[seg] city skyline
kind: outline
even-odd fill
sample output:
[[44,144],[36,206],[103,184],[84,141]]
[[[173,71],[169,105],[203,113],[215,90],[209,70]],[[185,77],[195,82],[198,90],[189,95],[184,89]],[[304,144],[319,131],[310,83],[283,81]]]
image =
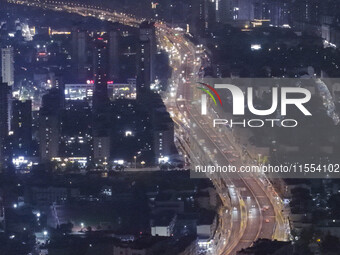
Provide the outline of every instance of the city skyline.
[[2,0],[0,9],[1,80],[0,89],[0,254],[8,255],[35,254],[115,254],[193,255],[292,254],[296,255],[319,254],[328,255],[339,254],[340,207],[339,156],[340,150],[339,113],[340,17],[337,1],[301,0],[247,0],[103,1]]

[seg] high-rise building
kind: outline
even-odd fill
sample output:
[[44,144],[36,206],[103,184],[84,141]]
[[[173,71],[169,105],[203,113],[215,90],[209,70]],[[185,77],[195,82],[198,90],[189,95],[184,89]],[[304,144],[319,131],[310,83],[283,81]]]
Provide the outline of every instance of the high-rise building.
[[153,139],[152,144],[155,162],[158,163],[160,158],[167,157],[173,154],[175,145],[174,144],[174,123],[166,109],[166,108],[159,94],[154,93],[148,98],[147,105],[150,110],[152,125],[152,135]]
[[87,62],[87,35],[86,31],[82,31],[76,28],[74,28],[72,32],[72,59],[73,65],[78,74],[79,78],[86,78],[86,71],[85,66]]
[[7,83],[2,83],[0,78],[0,161],[1,163],[4,159],[4,155],[6,144],[6,137],[7,139],[9,129],[8,128],[8,101],[9,89]]
[[47,161],[59,156],[59,149],[60,127],[60,109],[61,111],[60,94],[58,89],[51,89],[48,94],[43,96],[43,103],[39,113],[39,141],[40,157],[42,161]]
[[146,21],[140,25],[139,32],[140,41],[145,42],[145,41],[149,41],[150,43],[150,57],[151,61],[150,76],[153,82],[154,78],[154,60],[157,49],[157,43],[156,39],[155,26],[154,22],[150,22]]
[[209,4],[208,0],[192,0],[191,3],[191,8],[190,29],[190,33],[191,33],[196,36],[202,36],[205,34],[208,27],[209,9]]
[[280,1],[278,0],[274,3],[275,12],[273,12],[278,14],[276,15],[274,15],[271,19],[273,25],[278,26],[286,25],[290,23],[291,15],[291,2],[287,0]]
[[60,94],[60,90],[55,88],[53,88],[49,90],[47,94],[45,94],[42,98],[42,108],[44,108],[47,112],[55,114],[58,114],[61,109],[63,106],[61,101],[62,101]]
[[217,1],[216,3],[217,21],[226,24],[230,24],[233,19],[232,11],[233,9],[233,0],[215,0]]
[[241,24],[246,24],[253,20],[254,20],[254,0],[235,0],[233,4],[233,20]]
[[140,43],[139,56],[137,80],[136,88],[137,94],[137,99],[141,99],[142,98],[150,92],[150,86],[151,82],[150,71],[150,49],[149,44],[151,43],[148,41],[141,41]]
[[110,137],[108,136],[94,136],[93,141],[93,159],[97,162],[104,162],[110,159]]
[[254,3],[254,18],[257,19],[268,19],[270,16],[271,10],[270,6],[270,2],[266,0],[256,0]]
[[304,23],[315,24],[319,23],[322,12],[321,3],[323,2],[320,0],[298,0],[293,3],[293,10],[292,8],[293,14],[293,20],[298,23]]
[[14,83],[14,52],[13,48],[9,46],[10,47],[2,48],[1,51],[1,62],[2,66],[1,73],[3,82],[7,83],[9,85],[7,86],[12,86]]
[[30,156],[30,151],[32,140],[32,101],[30,100],[23,101],[17,100],[12,101],[12,112],[13,116],[12,121],[12,125],[11,125],[13,133],[13,156]]
[[145,21],[140,26],[140,45],[138,55],[138,59],[137,82],[137,98],[140,98],[149,93],[151,84],[155,79],[154,67],[155,65],[155,56],[157,48],[154,23],[152,23]]
[[120,35],[118,30],[111,30],[109,33],[109,78],[114,81],[119,77],[119,39]]
[[158,125],[154,128],[153,133],[153,145],[156,163],[158,163],[160,158],[167,157],[168,157],[172,154],[173,150],[174,142],[174,133],[173,122],[169,120],[168,121],[168,122],[162,125]]
[[254,4],[254,17],[255,19],[266,20],[270,20],[270,24],[274,26],[281,26],[287,24],[289,24],[290,15],[291,11],[290,8],[291,6],[288,0],[256,0]]
[[108,97],[107,87],[108,77],[108,51],[107,44],[100,38],[97,39],[95,47],[93,57],[93,62],[94,82],[95,86],[94,89],[93,102],[93,106],[95,110],[103,109],[107,104],[109,100]]
[[48,161],[55,157],[59,157],[59,138],[60,134],[59,125],[60,123],[58,115],[48,113],[41,109],[39,120],[39,139],[40,159],[43,161]]
[[[321,34],[323,33],[321,25],[323,15],[323,10],[325,10],[326,6],[331,6],[330,2],[325,1],[321,0],[298,0],[290,2],[291,17],[289,23],[296,31],[303,31],[307,34],[318,36],[325,36]],[[328,16],[331,12],[327,13],[327,17]]]
[[63,74],[61,73],[56,73],[55,78],[54,87],[59,91],[60,101],[60,107],[63,108],[64,108],[65,104],[65,84],[63,78]]
[[84,65],[86,61],[86,41],[87,43],[86,36],[86,32],[75,28],[72,32],[72,53],[73,57],[72,58],[76,64],[77,63],[79,65]]

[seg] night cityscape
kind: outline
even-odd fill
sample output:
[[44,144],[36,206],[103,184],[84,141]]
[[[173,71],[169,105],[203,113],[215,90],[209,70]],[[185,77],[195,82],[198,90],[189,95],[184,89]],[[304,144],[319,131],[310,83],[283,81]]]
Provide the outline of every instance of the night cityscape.
[[340,0],[23,0],[0,0],[0,255],[340,255]]

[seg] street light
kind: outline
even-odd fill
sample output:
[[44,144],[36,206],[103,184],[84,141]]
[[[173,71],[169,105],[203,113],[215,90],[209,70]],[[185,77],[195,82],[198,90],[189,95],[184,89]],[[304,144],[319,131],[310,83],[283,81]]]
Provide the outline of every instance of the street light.
[[43,232],[43,233],[45,244],[46,242],[46,240],[48,233],[45,229]]
[[133,135],[132,131],[127,130],[126,132],[125,130],[125,135],[126,137],[131,136]]
[[136,163],[137,156],[134,156],[135,169],[137,169],[137,161]]
[[105,171],[107,169],[107,165],[108,165],[107,161],[107,157],[104,157],[104,161],[103,164],[105,167]]

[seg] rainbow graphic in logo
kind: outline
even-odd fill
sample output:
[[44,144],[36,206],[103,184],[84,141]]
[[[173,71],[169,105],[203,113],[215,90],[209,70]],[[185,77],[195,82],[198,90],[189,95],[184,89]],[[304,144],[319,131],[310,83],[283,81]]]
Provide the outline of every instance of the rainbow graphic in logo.
[[[221,99],[217,91],[211,86],[205,83],[199,82],[197,83],[201,85],[202,85],[210,89],[217,97],[221,105],[222,107],[223,105]],[[210,91],[206,89],[201,87],[196,87],[199,89],[205,92],[211,97],[215,104],[216,106],[217,104],[217,103],[214,96],[213,95]]]
[[217,102],[213,94],[214,93],[217,98],[218,99],[221,106],[223,106],[222,101],[219,94],[218,93],[213,87],[205,83],[199,82],[197,83],[205,87],[207,87],[206,88],[200,87],[196,87],[199,89],[205,92],[206,94],[202,94],[201,100],[202,106],[201,112],[203,116],[207,114],[207,98],[206,93],[207,94],[210,96],[215,104],[216,106],[217,104]]

